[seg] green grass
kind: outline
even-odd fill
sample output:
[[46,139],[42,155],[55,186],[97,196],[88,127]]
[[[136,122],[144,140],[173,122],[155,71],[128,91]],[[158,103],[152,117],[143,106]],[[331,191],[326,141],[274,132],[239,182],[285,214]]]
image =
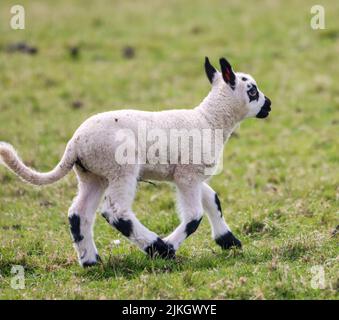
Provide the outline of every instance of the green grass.
[[[9,7],[17,2],[1,0],[0,8],[0,140],[12,143],[26,162],[37,169],[47,171],[55,166],[63,152],[66,143],[80,123],[94,113],[115,109],[129,108],[155,110],[196,106],[208,92],[209,86],[203,70],[203,57],[208,54],[215,64],[220,56],[227,56],[237,70],[253,74],[260,87],[273,102],[271,116],[265,121],[254,119],[245,121],[225,149],[223,173],[212,179],[211,184],[220,195],[226,220],[243,243],[243,251],[222,252],[211,240],[207,218],[193,236],[186,241],[178,252],[176,261],[149,260],[98,217],[95,228],[95,239],[104,264],[84,271],[78,266],[68,230],[67,211],[76,190],[76,178],[71,174],[55,185],[44,188],[34,188],[21,182],[4,168],[0,168],[0,299],[67,298],[85,299],[138,298],[165,299],[295,299],[338,299],[338,236],[331,234],[338,224],[339,174],[338,166],[339,82],[339,24],[338,20],[339,2],[321,1],[326,11],[326,30],[311,30],[310,23],[312,1],[131,1],[21,1],[26,9],[26,30],[9,29]],[[177,224],[174,195],[170,186],[160,183],[156,186],[140,184],[135,206],[138,215],[145,225],[163,236],[173,230]],[[24,265],[27,285],[23,291],[10,288],[12,265]],[[37,55],[6,52],[9,44],[24,41],[38,48]],[[325,289],[313,289],[311,267],[321,265],[325,272]],[[135,47],[135,56],[127,60],[122,53],[125,46]],[[78,46],[81,52],[76,60],[71,57],[68,49],[73,46]],[[113,244],[113,239],[122,239],[119,247]],[[81,101],[82,105],[76,109],[73,103]]]

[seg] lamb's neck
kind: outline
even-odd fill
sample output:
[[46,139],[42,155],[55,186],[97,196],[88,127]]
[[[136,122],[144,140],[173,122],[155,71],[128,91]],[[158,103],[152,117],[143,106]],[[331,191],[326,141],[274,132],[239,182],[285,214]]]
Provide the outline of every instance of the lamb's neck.
[[202,102],[196,108],[197,111],[201,113],[208,123],[211,129],[223,129],[224,136],[224,140],[227,140],[230,135],[237,126],[238,126],[239,122],[232,106],[235,103],[237,103],[233,98],[225,94],[220,90],[214,90],[212,89]]

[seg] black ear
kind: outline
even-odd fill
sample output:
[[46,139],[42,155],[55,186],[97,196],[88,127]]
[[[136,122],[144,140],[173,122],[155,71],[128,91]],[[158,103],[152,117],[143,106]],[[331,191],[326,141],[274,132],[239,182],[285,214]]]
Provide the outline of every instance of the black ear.
[[236,77],[229,62],[224,58],[221,58],[220,61],[221,70],[223,78],[226,83],[230,85],[230,86],[234,91],[235,87],[235,81]]
[[217,72],[215,68],[211,65],[209,60],[208,57],[205,57],[205,71],[208,78],[211,84],[213,81],[213,79],[216,73]]

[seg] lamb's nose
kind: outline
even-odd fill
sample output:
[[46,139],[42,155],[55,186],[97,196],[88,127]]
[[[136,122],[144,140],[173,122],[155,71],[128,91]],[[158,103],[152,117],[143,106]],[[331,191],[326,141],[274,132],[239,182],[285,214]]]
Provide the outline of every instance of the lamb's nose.
[[265,96],[265,102],[264,106],[270,111],[271,111],[271,100],[269,98]]

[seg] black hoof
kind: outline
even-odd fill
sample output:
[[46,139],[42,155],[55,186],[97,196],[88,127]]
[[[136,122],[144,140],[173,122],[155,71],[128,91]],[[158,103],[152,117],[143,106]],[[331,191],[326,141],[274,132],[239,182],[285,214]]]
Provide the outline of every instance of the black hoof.
[[223,249],[229,249],[233,247],[236,247],[241,248],[242,246],[241,242],[231,233],[233,232],[228,232],[223,235],[222,235],[215,239],[216,243]]
[[96,260],[94,261],[86,261],[82,263],[82,266],[85,268],[91,267],[96,265],[102,262],[102,261],[99,255],[96,255]]
[[175,251],[172,245],[170,244],[165,243],[162,239],[159,238],[149,246],[143,250],[152,258],[159,257],[169,259],[174,259],[175,257]]

